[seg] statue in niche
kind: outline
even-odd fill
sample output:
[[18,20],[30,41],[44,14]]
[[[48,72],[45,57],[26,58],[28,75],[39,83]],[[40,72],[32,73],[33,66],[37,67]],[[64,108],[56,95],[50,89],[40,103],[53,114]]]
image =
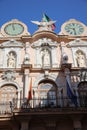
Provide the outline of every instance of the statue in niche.
[[76,59],[78,67],[86,67],[85,55],[80,51],[77,53],[77,58]]
[[49,66],[50,64],[50,55],[48,50],[46,49],[45,48],[42,52],[42,62],[44,66]]
[[7,67],[12,68],[14,68],[16,63],[16,58],[14,53],[12,52],[8,54],[7,65]]

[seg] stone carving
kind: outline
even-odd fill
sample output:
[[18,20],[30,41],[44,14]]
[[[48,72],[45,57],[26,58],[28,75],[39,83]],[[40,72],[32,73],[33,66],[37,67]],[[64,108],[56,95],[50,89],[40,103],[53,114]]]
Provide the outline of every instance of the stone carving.
[[53,39],[43,38],[38,40],[34,42],[33,42],[31,46],[34,48],[40,47],[39,48],[43,46],[56,47],[57,47],[58,42],[57,44],[57,42],[52,40]]
[[77,55],[76,59],[78,67],[86,67],[85,55],[80,51],[77,53]]
[[33,23],[37,25],[38,25],[39,30],[38,31],[46,30],[49,31],[54,31],[52,29],[52,25],[57,21],[51,21],[47,22],[42,19],[42,21],[41,22],[37,21],[30,21]]
[[5,48],[12,47],[16,46],[14,47],[22,48],[24,46],[23,43],[20,42],[13,39],[8,40],[10,41],[2,42],[4,43],[0,44],[0,48]]
[[44,49],[41,54],[42,56],[42,62],[43,66],[49,66],[50,64],[50,55],[48,50],[46,49]]
[[78,38],[73,41],[69,42],[70,43],[65,46],[69,47],[79,47],[77,46],[83,47],[87,47],[87,41],[82,40]]
[[80,80],[81,81],[87,81],[87,70],[83,70],[85,69],[81,70],[80,74],[79,72]]
[[64,64],[68,63],[68,55],[64,53],[63,56],[63,62]]
[[15,80],[15,73],[13,71],[9,70],[8,70],[4,72],[3,71],[2,79],[7,81],[11,81]]
[[8,56],[7,63],[7,67],[12,68],[14,68],[16,64],[16,58],[13,52],[10,53],[6,56]]

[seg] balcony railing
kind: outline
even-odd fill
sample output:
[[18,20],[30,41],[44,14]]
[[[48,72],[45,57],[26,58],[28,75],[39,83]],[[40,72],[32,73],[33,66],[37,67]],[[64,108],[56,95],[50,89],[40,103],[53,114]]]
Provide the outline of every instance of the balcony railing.
[[54,99],[43,99],[45,98],[41,99],[33,99],[29,101],[26,99],[19,99],[21,100],[17,99],[13,99],[13,101],[8,102],[4,102],[0,103],[0,114],[10,114],[15,110],[27,110],[31,109],[31,110],[35,109],[40,110],[44,108],[48,110],[48,108],[53,109],[58,108],[62,110],[64,109],[68,109],[75,108],[75,110],[79,108],[82,110],[83,109],[87,110],[87,97],[81,97],[74,99],[75,100],[68,98],[60,98],[56,99],[58,98]]

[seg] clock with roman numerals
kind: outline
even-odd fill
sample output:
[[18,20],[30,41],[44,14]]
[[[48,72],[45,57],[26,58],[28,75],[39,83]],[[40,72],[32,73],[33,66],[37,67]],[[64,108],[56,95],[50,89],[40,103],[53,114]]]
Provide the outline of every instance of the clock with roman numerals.
[[77,23],[68,23],[70,24],[66,24],[65,29],[65,31],[71,35],[80,35],[84,32],[84,28],[81,24]]
[[24,30],[24,28],[22,24],[13,22],[14,23],[11,23],[5,26],[4,30],[7,35],[16,36],[22,34]]
[[26,25],[20,21],[16,19],[14,19],[4,24],[1,28],[1,33],[6,36],[9,37],[20,37],[20,36],[29,34],[28,30]]
[[67,35],[76,36],[80,36],[84,34],[85,34],[86,30],[87,30],[85,25],[82,23],[74,19],[70,19],[70,20],[63,24],[62,27],[62,33]]

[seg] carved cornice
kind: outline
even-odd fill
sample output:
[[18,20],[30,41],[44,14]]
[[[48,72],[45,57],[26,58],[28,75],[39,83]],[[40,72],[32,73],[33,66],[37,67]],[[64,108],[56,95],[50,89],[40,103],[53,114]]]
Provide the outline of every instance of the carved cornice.
[[76,39],[75,40],[68,43],[67,46],[68,47],[80,47],[78,46],[83,47],[87,47],[87,41],[84,41],[78,38]]
[[17,47],[21,48],[24,47],[23,43],[18,41],[16,41],[13,39],[10,40],[5,42],[4,41],[1,45],[0,43],[0,48],[6,48],[13,47]]
[[54,47],[52,46],[57,47],[57,43],[58,44],[56,41],[52,41],[52,39],[44,38],[38,40],[34,42],[33,41],[32,47],[35,48],[45,46]]

